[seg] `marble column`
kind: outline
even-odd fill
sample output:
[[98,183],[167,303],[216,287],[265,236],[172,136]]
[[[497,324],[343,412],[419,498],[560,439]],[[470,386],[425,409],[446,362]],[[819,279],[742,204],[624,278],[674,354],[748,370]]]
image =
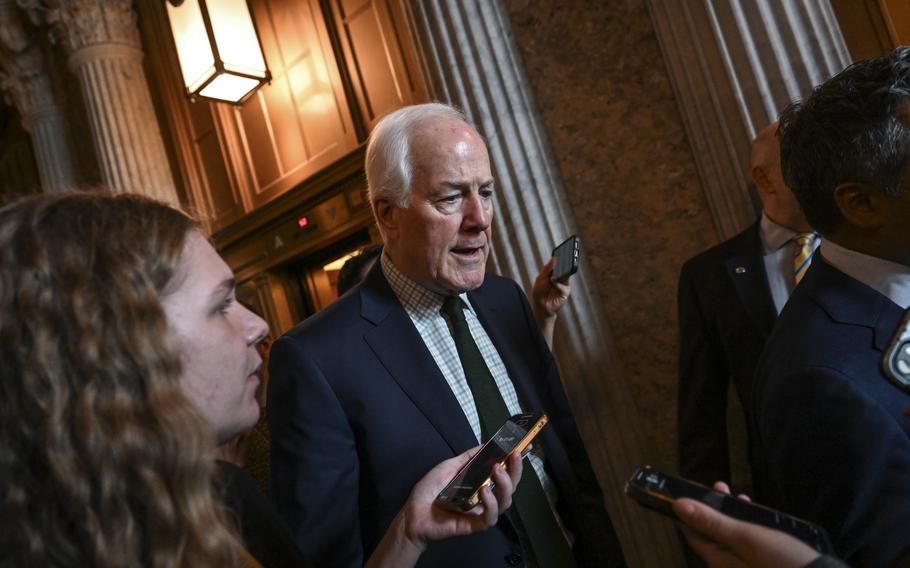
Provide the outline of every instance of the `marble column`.
[[774,120],[789,102],[807,97],[812,88],[838,72],[851,62],[849,53],[828,0],[647,0],[648,5],[677,99],[719,237],[724,239],[732,236],[754,221],[760,206],[748,187],[749,156],[752,138],[766,125]]
[[[410,0],[411,20],[434,97],[462,108],[486,138],[497,184],[492,263],[495,272],[515,278],[527,289],[555,245],[578,230],[544,133],[511,31],[507,11],[500,0]],[[562,378],[605,496],[606,504],[630,566],[668,566],[681,564],[679,543],[670,523],[644,510],[623,495],[624,482],[645,456],[641,423],[617,357],[615,346],[586,264],[572,280],[572,298],[560,315],[556,351]]]
[[179,202],[142,63],[143,54],[131,0],[57,0],[47,11],[47,19],[67,49],[69,67],[78,76],[90,123],[92,139],[98,157],[103,185],[112,191],[141,193],[175,204]]
[[4,91],[19,112],[25,130],[30,133],[42,188],[48,192],[62,191],[75,186],[76,180],[75,167],[68,135],[68,128],[63,106],[51,80],[45,55],[35,37],[27,31],[25,16],[18,8],[13,0],[1,0],[0,6],[0,90]]

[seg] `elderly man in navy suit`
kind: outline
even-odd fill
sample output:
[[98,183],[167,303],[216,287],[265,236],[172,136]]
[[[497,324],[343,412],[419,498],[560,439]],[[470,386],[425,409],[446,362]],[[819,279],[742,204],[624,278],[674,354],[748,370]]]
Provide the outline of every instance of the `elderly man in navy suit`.
[[739,488],[762,500],[761,465],[753,444],[748,413],[751,403],[752,384],[759,358],[776,319],[804,271],[818,244],[795,197],[782,179],[779,144],[777,138],[778,123],[774,122],[760,132],[753,143],[750,174],[762,204],[762,214],[756,222],[743,232],[687,261],[681,271],[678,292],[679,329],[678,431],[680,471],[683,476],[709,485],[716,480],[732,481],[730,446],[728,431],[728,392],[732,383],[745,415],[733,418],[746,430],[753,485],[737,479]]
[[811,267],[780,315],[760,361],[753,392],[753,413],[758,443],[767,462],[774,502],[786,511],[827,527],[839,556],[853,566],[896,566],[910,548],[910,419],[903,413],[910,403],[908,391],[891,380],[882,370],[883,354],[910,303],[910,85],[910,48],[900,48],[891,55],[855,64],[817,88],[807,102],[789,107],[781,117],[781,151],[784,176],[811,224],[825,239]]
[[269,422],[272,433],[272,491],[302,550],[320,566],[359,566],[370,553],[415,484],[432,466],[485,440],[509,415],[524,411],[547,411],[551,420],[536,441],[510,511],[490,531],[432,544],[420,560],[424,566],[621,566],[624,562],[600,490],[581,441],[552,356],[537,327],[526,298],[515,282],[485,273],[491,244],[494,184],[487,149],[480,135],[457,110],[438,103],[403,108],[385,117],[373,130],[365,157],[369,198],[385,246],[381,258],[362,284],[275,342],[270,358]]

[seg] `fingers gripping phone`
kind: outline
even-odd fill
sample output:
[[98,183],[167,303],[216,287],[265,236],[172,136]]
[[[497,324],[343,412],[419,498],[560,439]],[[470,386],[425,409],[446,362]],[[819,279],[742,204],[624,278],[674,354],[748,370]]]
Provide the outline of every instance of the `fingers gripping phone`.
[[899,388],[905,392],[910,392],[910,310],[907,310],[882,357],[882,366],[884,374]]
[[577,272],[579,267],[581,246],[579,235],[572,235],[554,249],[552,255],[555,259],[555,264],[552,273],[552,278],[556,280],[561,280],[566,278]]
[[492,485],[491,477],[494,465],[503,463],[514,452],[523,452],[548,421],[547,413],[542,412],[513,415],[503,425],[455,475],[446,487],[437,496],[436,503],[445,509],[457,512],[468,511],[480,503],[480,490],[485,485]]
[[827,533],[823,528],[806,521],[773,509],[742,500],[719,492],[697,483],[667,474],[644,464],[636,469],[625,485],[625,493],[642,505],[663,514],[676,519],[672,504],[675,499],[685,497],[699,501],[735,519],[757,524],[784,532],[804,542],[823,554],[832,554],[833,550]]

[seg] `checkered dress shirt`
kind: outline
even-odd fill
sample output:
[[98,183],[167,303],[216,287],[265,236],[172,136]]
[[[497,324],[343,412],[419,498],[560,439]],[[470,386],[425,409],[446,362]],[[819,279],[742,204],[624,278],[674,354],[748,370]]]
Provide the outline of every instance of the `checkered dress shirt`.
[[[380,260],[383,273],[424,342],[462,409],[478,441],[481,442],[481,427],[472,392],[468,385],[448,323],[441,310],[445,297],[420,286],[402,274],[383,252]],[[477,317],[465,292],[459,296],[469,308],[464,311],[471,334],[492,374],[504,401],[511,415],[522,413],[514,386],[499,354]],[[555,512],[556,488],[545,472],[543,458],[531,452],[527,457],[536,473]]]

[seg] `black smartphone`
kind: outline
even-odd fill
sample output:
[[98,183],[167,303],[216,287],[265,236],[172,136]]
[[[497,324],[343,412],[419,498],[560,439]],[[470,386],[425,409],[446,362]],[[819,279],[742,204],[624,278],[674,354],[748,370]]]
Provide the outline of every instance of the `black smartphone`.
[[479,491],[485,485],[492,485],[491,475],[494,466],[505,461],[512,452],[523,452],[548,421],[547,413],[542,412],[513,415],[503,425],[457,473],[445,488],[437,496],[436,503],[446,509],[457,512],[464,512],[476,506],[480,501]]
[[555,259],[555,264],[552,273],[552,278],[556,280],[561,280],[568,277],[577,272],[579,267],[581,242],[577,235],[572,235],[553,250],[552,255]]
[[899,388],[905,392],[910,392],[910,310],[908,310],[902,319],[888,346],[883,355],[882,366],[884,374]]
[[625,486],[625,493],[642,505],[675,519],[677,518],[672,508],[672,503],[675,499],[685,497],[699,501],[735,519],[757,524],[784,532],[804,542],[823,554],[832,554],[833,550],[827,533],[822,527],[776,510],[739,499],[719,492],[700,484],[665,473],[646,465],[637,467]]

